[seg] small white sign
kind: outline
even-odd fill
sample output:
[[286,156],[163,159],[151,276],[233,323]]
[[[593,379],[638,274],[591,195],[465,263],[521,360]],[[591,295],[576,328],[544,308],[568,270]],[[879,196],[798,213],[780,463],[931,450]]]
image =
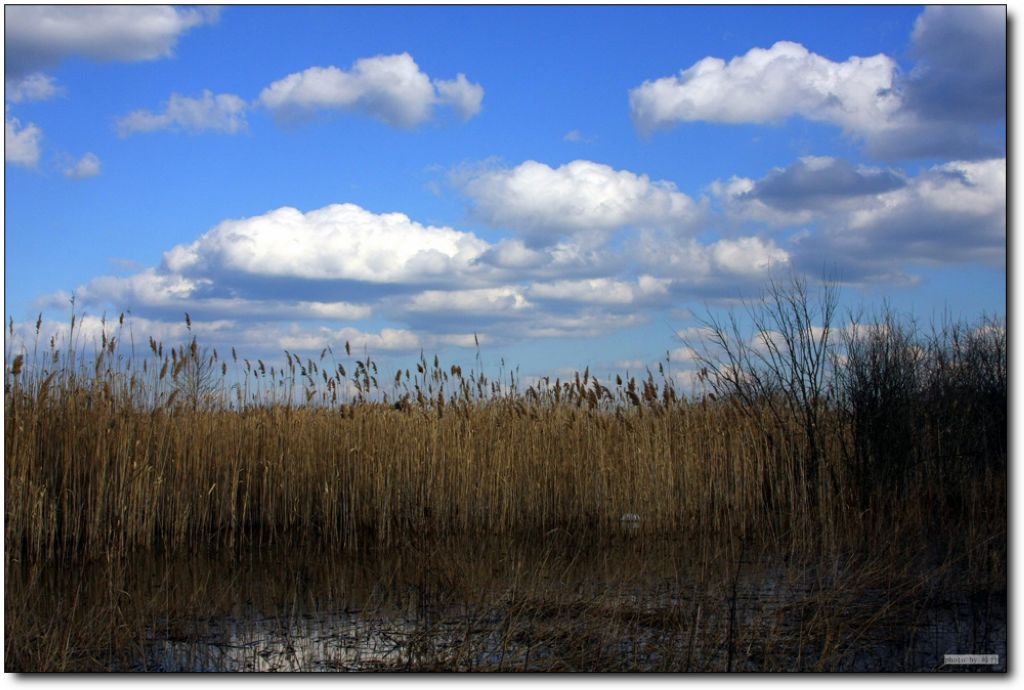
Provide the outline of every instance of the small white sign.
[[999,661],[999,654],[944,654],[944,663],[948,665],[998,665]]

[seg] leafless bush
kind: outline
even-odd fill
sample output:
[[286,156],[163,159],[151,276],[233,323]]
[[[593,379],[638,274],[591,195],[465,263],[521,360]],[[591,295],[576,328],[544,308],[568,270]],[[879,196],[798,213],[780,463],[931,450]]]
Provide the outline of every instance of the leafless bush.
[[771,281],[759,301],[745,304],[745,316],[750,325],[743,325],[736,311],[729,311],[724,319],[709,313],[701,323],[707,335],[701,342],[688,344],[694,351],[710,386],[716,395],[734,400],[751,418],[760,418],[766,409],[769,417],[760,424],[765,437],[774,444],[781,440],[783,454],[797,453],[803,460],[798,478],[809,487],[808,499],[815,501],[824,445],[822,421],[830,391],[830,347],[839,291],[834,283],[824,282],[813,295],[805,279],[794,276],[787,282]]

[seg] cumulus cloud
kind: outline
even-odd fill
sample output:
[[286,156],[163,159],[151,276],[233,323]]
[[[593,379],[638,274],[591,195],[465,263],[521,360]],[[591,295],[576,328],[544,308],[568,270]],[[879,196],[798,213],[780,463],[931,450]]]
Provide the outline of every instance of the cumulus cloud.
[[701,120],[730,123],[780,122],[796,114],[817,121],[833,122],[854,133],[869,130],[897,110],[901,102],[892,89],[897,66],[889,56],[853,57],[840,63],[808,51],[803,45],[781,40],[768,49],[756,48],[727,62],[715,57],[704,58],[678,75],[647,81],[630,92],[631,114],[638,128],[647,132],[683,121]]
[[497,169],[473,171],[455,177],[455,182],[473,202],[472,217],[493,226],[509,228],[520,234],[529,244],[548,245],[568,234],[583,244],[601,244],[611,232],[629,226],[672,227],[694,227],[700,219],[702,210],[699,204],[678,190],[672,182],[651,181],[648,177],[590,161],[579,160],[554,168],[532,160],[511,169]]
[[[5,8],[5,104],[50,99],[61,92],[54,78],[42,71],[56,66],[69,56],[78,55],[97,61],[143,61],[171,56],[179,38],[191,28],[216,21],[219,8],[182,8],[163,6],[12,5]],[[35,125],[30,124],[19,130],[18,120],[5,117],[5,161],[33,167],[37,164],[42,133]],[[78,177],[89,176],[99,168],[87,162]]]
[[909,53],[917,60],[912,70],[900,78],[897,85],[902,97],[902,108],[890,121],[866,138],[868,153],[883,158],[958,157],[978,159],[1005,155],[1006,80],[1006,8],[999,6],[930,6],[916,20]]
[[5,107],[5,141],[4,146],[5,162],[25,167],[34,168],[38,165],[40,154],[40,143],[43,137],[42,130],[34,124],[30,123],[22,125],[18,118],[8,115]]
[[[613,247],[578,241],[589,230],[579,221],[555,226],[556,242],[529,242],[530,233],[489,242],[467,231],[424,225],[400,213],[374,213],[353,204],[337,204],[304,212],[287,206],[246,218],[225,220],[194,240],[168,249],[161,264],[124,277],[101,276],[75,289],[81,304],[125,309],[147,318],[174,320],[186,311],[204,321],[233,323],[216,332],[218,338],[298,349],[316,349],[348,340],[362,343],[372,352],[412,352],[421,347],[470,346],[473,332],[500,344],[533,338],[594,337],[649,321],[658,310],[694,299],[716,299],[756,290],[766,278],[791,268],[819,274],[822,262],[835,259],[844,280],[895,274],[905,266],[923,262],[1005,261],[1005,160],[948,163],[911,176],[896,170],[861,167],[830,157],[806,157],[757,179],[735,178],[714,188],[718,205],[741,220],[749,209],[777,214],[763,223],[800,216],[807,221],[803,234],[754,234],[741,226],[707,240],[690,220],[702,207],[670,185],[586,161],[555,168],[532,162],[510,169],[475,171],[463,180],[466,189],[490,175],[513,191],[522,171],[537,165],[541,181],[568,180],[566,195],[576,197],[575,212],[592,220],[605,235],[623,229]],[[495,217],[520,219],[514,227],[548,227],[557,216],[559,199],[537,202],[529,213],[516,206],[518,197],[511,192],[503,205],[483,206]],[[370,330],[357,322],[372,318],[378,320]]]
[[881,195],[873,203],[850,212],[845,228],[832,230],[830,235],[840,246],[852,249],[865,243],[881,243],[875,249],[882,257],[898,246],[903,256],[913,260],[957,261],[972,256],[1005,261],[1005,217],[1006,165],[1005,158],[987,161],[957,161],[933,167],[915,178],[908,187]]
[[607,246],[595,246],[596,237],[570,237],[551,245],[530,247],[519,238],[505,238],[490,246],[474,263],[482,278],[492,281],[520,281],[585,278],[614,275],[630,269],[623,264],[623,257],[616,247]]
[[215,94],[205,89],[201,97],[195,98],[172,94],[163,111],[158,113],[142,110],[135,111],[116,120],[116,128],[119,136],[126,137],[136,133],[167,129],[196,133],[204,131],[211,131],[233,134],[243,131],[247,128],[246,115],[247,106],[244,100],[234,94]]
[[781,209],[758,198],[754,192],[758,181],[750,178],[734,176],[726,180],[717,180],[708,185],[708,189],[719,204],[719,212],[732,224],[738,226],[750,223],[779,227],[797,227],[811,222],[817,217],[811,209],[795,203],[788,208]]
[[[474,260],[490,246],[470,233],[422,225],[401,214],[375,214],[348,203],[303,213],[287,207],[254,217],[225,221],[191,243],[179,245],[165,252],[161,265],[143,269],[127,276],[99,276],[75,288],[78,304],[95,308],[127,309],[150,318],[177,319],[186,311],[199,320],[233,320],[250,329],[266,329],[272,322],[357,322],[379,314],[418,324],[419,344],[466,345],[466,334],[477,330],[474,321],[492,322],[492,313],[528,312],[531,307],[519,286],[494,286],[494,269],[474,266]],[[286,336],[299,339],[328,337],[324,331],[304,325]],[[372,341],[375,348],[390,350],[400,346],[390,337]],[[68,295],[58,293],[46,306],[57,308],[65,303]],[[461,317],[465,325],[462,331],[447,326]],[[246,342],[247,334],[236,330],[231,332],[238,342]],[[465,288],[479,278],[488,288]],[[435,289],[440,285],[454,286],[448,289]]]
[[[257,216],[224,221],[193,241],[168,249],[161,264],[124,276],[99,276],[76,288],[77,305],[97,309],[130,310],[141,317],[173,323],[188,311],[196,321],[230,323],[211,335],[221,343],[289,346],[335,344],[344,339],[356,342],[356,332],[371,351],[399,352],[423,347],[470,346],[475,332],[486,340],[509,342],[536,337],[592,337],[649,320],[651,310],[675,299],[676,275],[648,272],[642,256],[616,250],[611,257],[565,242],[538,250],[511,239],[493,245],[469,233],[445,227],[424,226],[399,213],[377,214],[351,204],[339,204],[304,212],[291,208],[277,209]],[[713,279],[716,271],[750,271],[765,246],[721,243],[707,247],[690,240],[707,265],[702,276],[690,276],[686,286]],[[356,323],[372,317],[393,320],[396,325],[370,335]],[[67,294],[53,296],[48,307],[66,306]],[[755,255],[746,263],[739,257],[745,253]],[[499,258],[507,267],[494,265]]]
[[908,180],[907,186],[868,198],[838,214],[823,216],[819,231],[799,237],[794,249],[800,266],[807,267],[824,256],[834,257],[842,274],[852,280],[889,280],[901,274],[904,266],[977,262],[1000,268],[1006,267],[1006,163],[1004,158],[985,161],[957,161],[935,166]]
[[716,180],[707,187],[719,204],[720,210],[729,221],[736,225],[755,223],[781,227],[796,227],[813,223],[824,215],[835,215],[880,194],[901,188],[907,184],[906,175],[900,171],[866,166],[856,166],[846,160],[827,156],[805,156],[785,167],[775,167],[764,178],[756,179],[735,176],[726,181]]
[[66,167],[64,171],[65,176],[76,179],[81,179],[98,176],[101,171],[101,164],[99,158],[94,154],[90,152],[85,154],[82,158]]
[[788,267],[791,261],[790,253],[772,240],[755,236],[720,239],[708,245],[703,244],[694,239],[680,240],[661,232],[643,232],[633,244],[632,251],[638,262],[658,277],[670,277],[680,286],[688,287],[699,286],[709,287],[726,285],[734,287],[761,282],[774,272]]
[[714,267],[724,272],[741,275],[765,275],[775,268],[786,265],[790,259],[789,254],[770,240],[766,241],[757,237],[742,237],[735,239],[723,239],[711,244],[707,251]]
[[782,40],[768,48],[755,48],[728,61],[708,56],[676,75],[647,81],[630,91],[631,114],[638,129],[644,133],[690,121],[733,123],[780,123],[793,115],[838,126],[849,136],[862,140],[871,155],[887,159],[951,156],[977,159],[1001,155],[1005,145],[999,132],[990,128],[1005,119],[1005,62],[1006,16],[1004,7],[927,7],[916,21],[909,48],[917,63],[909,73],[902,73],[893,59],[883,54],[867,57],[853,56],[840,63],[811,52],[799,44]]
[[474,260],[488,248],[487,243],[471,234],[444,227],[423,226],[401,213],[376,214],[352,204],[337,204],[304,213],[294,208],[280,208],[259,216],[223,222],[191,244],[176,246],[165,254],[164,263],[171,272],[200,275],[225,271],[276,277],[295,277],[307,280],[351,280],[372,283],[420,283],[466,272]]
[[788,251],[799,268],[820,272],[822,260],[836,264],[847,279],[856,280],[869,276],[884,280],[899,275],[902,266],[918,263],[950,263],[980,261],[997,266],[1005,263],[1006,183],[1006,160],[956,161],[931,167],[912,177],[900,171],[855,167],[847,162],[830,158],[803,159],[785,168],[777,168],[761,179],[735,178],[709,186],[725,216],[738,225],[753,222],[785,231],[801,228],[790,240]]
[[450,81],[436,80],[432,82],[408,53],[358,59],[349,71],[333,66],[310,68],[287,76],[263,88],[258,101],[280,118],[293,118],[307,116],[319,110],[346,110],[363,112],[394,126],[411,128],[429,119],[436,104],[452,104],[466,120],[480,111],[483,95],[482,85],[470,83],[462,73]]
[[[100,276],[79,287],[75,292],[77,299],[86,304],[98,304],[104,302],[116,304],[120,308],[130,309],[139,306],[155,307],[178,306],[185,301],[197,296],[202,286],[210,284],[209,280],[187,278],[177,274],[162,273],[153,268],[148,268],[133,275],[125,277]],[[54,297],[54,303],[60,303],[65,296],[61,293]]]
[[480,260],[500,268],[515,269],[528,269],[540,267],[549,261],[551,257],[549,253],[532,249],[520,240],[516,239],[503,239],[490,248],[481,256]]
[[182,34],[194,27],[215,21],[219,11],[208,7],[200,9],[154,6],[11,5],[5,8],[5,71],[8,78],[17,77],[55,66],[70,55],[81,55],[97,61],[142,61],[170,56]]
[[903,84],[908,107],[928,118],[940,120],[993,121],[1005,116],[1006,100],[1006,6],[991,5],[987,6],[928,6],[916,21],[911,40],[911,52],[917,59],[917,63]]
[[767,176],[755,182],[751,189],[743,194],[741,198],[756,199],[776,208],[790,210],[812,207],[830,206],[839,200],[891,191],[906,185],[904,177],[895,171],[854,165],[842,158],[806,156],[801,158],[789,167],[773,169]]
[[5,80],[5,101],[11,103],[48,100],[59,94],[61,90],[52,76],[36,72],[23,77]]

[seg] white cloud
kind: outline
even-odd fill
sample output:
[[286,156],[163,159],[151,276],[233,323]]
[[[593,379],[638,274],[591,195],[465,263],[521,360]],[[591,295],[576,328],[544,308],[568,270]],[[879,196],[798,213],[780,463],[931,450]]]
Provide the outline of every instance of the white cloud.
[[755,196],[757,181],[749,178],[734,176],[725,181],[717,180],[708,185],[708,189],[720,202],[722,214],[734,224],[741,224],[750,222],[767,224],[773,226],[799,226],[814,221],[815,213],[808,208],[792,208],[780,209],[769,204]]
[[526,269],[539,267],[550,260],[550,254],[529,248],[519,239],[506,239],[500,241],[489,250],[483,258],[497,267],[512,269]]
[[1005,156],[1005,130],[1007,86],[1006,44],[1008,27],[1006,6],[994,5],[927,6],[915,21],[908,52],[915,62],[911,70],[900,75],[895,86],[902,99],[902,108],[896,116],[866,137],[866,150],[871,155],[887,159],[910,158],[983,159]]
[[693,239],[679,240],[663,233],[645,232],[640,235],[633,249],[639,263],[654,274],[670,277],[677,283],[684,286],[736,285],[761,281],[774,271],[788,266],[791,260],[790,254],[770,239],[764,239],[755,236],[732,239],[721,239],[709,245],[704,245]]
[[359,59],[348,72],[333,66],[310,68],[287,76],[263,89],[258,101],[276,114],[285,118],[306,115],[321,109],[357,110],[399,127],[411,128],[431,118],[434,105],[450,102],[466,120],[480,111],[483,94],[482,86],[470,83],[461,73],[452,81],[432,80],[419,67],[408,53]]
[[623,264],[623,255],[615,248],[596,246],[594,237],[580,239],[572,237],[552,245],[530,248],[521,239],[509,238],[500,240],[481,255],[475,264],[478,271],[477,277],[487,281],[503,283],[533,280],[572,279],[614,275],[630,272],[630,267]]
[[996,159],[987,161],[955,161],[936,166],[915,178],[908,187],[879,195],[874,204],[850,213],[849,226],[854,230],[877,228],[898,219],[909,223],[914,215],[919,217],[918,223],[925,217],[954,216],[969,216],[995,219],[1005,230],[1006,159]]
[[702,376],[700,369],[686,369],[674,371],[671,378],[675,389],[694,397],[698,397],[710,391],[710,383],[706,376]]
[[[498,247],[465,232],[421,225],[400,214],[374,214],[350,203],[306,212],[284,207],[255,217],[225,221],[191,243],[179,245],[166,252],[162,264],[123,277],[101,276],[75,288],[77,303],[84,309],[129,310],[138,316],[172,324],[188,312],[196,323],[218,322],[223,326],[208,335],[209,346],[235,345],[269,353],[275,348],[314,349],[345,342],[375,352],[413,352],[421,348],[474,347],[474,332],[482,342],[516,342],[530,338],[593,337],[648,321],[651,307],[671,300],[673,278],[647,274],[625,254],[613,268],[566,243],[536,252],[510,242],[503,249],[542,257],[538,269],[510,271],[480,261]],[[372,317],[396,321],[395,326],[371,333],[354,323]],[[66,308],[67,295],[60,294],[43,306],[55,309]],[[592,277],[575,277],[588,266]],[[341,294],[348,301],[333,301],[331,296]]]
[[287,206],[255,217],[223,222],[191,244],[175,246],[164,255],[164,263],[171,272],[200,275],[230,271],[263,276],[292,277],[308,280],[340,279],[378,283],[413,283],[428,280],[447,280],[469,271],[472,264],[490,245],[471,234],[444,227],[423,226],[400,213],[375,214],[352,204],[337,204],[304,213]]
[[[804,230],[790,238],[797,267],[811,272],[820,271],[823,262],[834,263],[845,279],[858,280],[870,275],[883,280],[908,280],[898,272],[909,263],[956,263],[978,261],[998,266],[1005,264],[1006,220],[1006,162],[1003,158],[974,161],[954,161],[929,168],[912,177],[897,171],[858,167],[830,158],[803,159],[785,169],[777,168],[759,180],[736,178],[710,185],[726,217],[735,223],[757,222],[788,230],[800,227]],[[718,252],[724,260],[730,252]]]
[[336,330],[323,328],[315,331],[296,330],[292,333],[280,336],[277,342],[281,348],[291,350],[314,350],[329,346],[335,348],[348,341],[353,351],[361,353],[365,350],[371,354],[383,351],[415,351],[424,346],[422,339],[411,331],[403,329],[385,328],[377,333],[366,332],[350,327]]
[[794,115],[836,124],[851,132],[859,133],[872,130],[887,120],[900,106],[899,97],[891,91],[898,65],[883,53],[870,57],[852,57],[840,63],[811,52],[798,43],[779,41],[768,49],[756,48],[727,62],[719,58],[706,57],[678,75],[645,82],[630,92],[631,114],[640,131],[649,131],[684,121],[702,120],[727,123],[780,122]]
[[474,201],[473,216],[491,225],[510,228],[533,242],[548,245],[567,233],[585,245],[602,243],[611,232],[627,226],[693,227],[701,218],[701,207],[669,182],[651,180],[646,176],[585,160],[577,160],[556,168],[531,160],[511,169],[496,169],[471,172],[455,182]]
[[[370,317],[373,311],[369,305],[340,301],[323,301],[292,299],[253,299],[236,296],[218,296],[214,281],[208,278],[188,278],[178,274],[163,272],[153,268],[148,268],[127,277],[107,276],[97,277],[78,287],[75,292],[78,303],[91,306],[113,305],[118,309],[130,309],[136,313],[144,311],[179,314],[185,311],[208,318],[239,318],[273,320],[358,320]],[[66,302],[67,295],[59,293],[49,300],[52,305]]]
[[491,342],[491,338],[485,334],[471,333],[456,333],[454,334],[445,334],[434,336],[434,342],[441,345],[449,345],[457,347],[468,348],[475,347],[479,345],[486,345]]
[[98,61],[133,61],[150,60],[170,56],[180,36],[191,28],[217,20],[219,10],[212,8],[189,9],[166,6],[152,6],[12,5],[5,8],[5,71],[8,76],[19,76],[54,66],[70,55],[82,55]]
[[560,280],[543,283],[534,283],[529,286],[528,295],[537,299],[558,300],[610,305],[628,305],[654,297],[663,297],[667,295],[672,280],[655,278],[651,276],[643,275],[638,278],[636,282],[630,282],[608,278],[598,278],[578,280]]
[[956,161],[934,167],[917,177],[905,188],[880,195],[871,203],[850,213],[845,228],[833,227],[830,235],[836,242],[836,249],[873,243],[881,258],[900,246],[899,255],[907,259],[953,261],[981,258],[998,263],[1005,260],[1006,204],[1006,159],[975,162]]
[[[336,329],[322,328],[311,330],[296,325],[285,331],[276,333],[273,339],[280,348],[292,351],[315,351],[329,346],[337,352],[347,341],[352,351],[352,355],[361,357],[365,352],[372,356],[384,353],[412,353],[422,350],[433,350],[442,346],[473,347],[475,342],[473,333],[419,334],[408,329],[394,328],[384,328],[377,332],[370,332],[351,327]],[[381,386],[386,384],[385,378],[380,378]],[[482,344],[486,338],[477,336]]]
[[670,362],[700,362],[700,355],[695,349],[685,346],[673,349],[669,353]]
[[673,76],[646,81],[630,91],[631,112],[636,127],[643,133],[689,121],[733,123],[780,123],[793,116],[836,125],[848,135],[861,139],[870,155],[886,159],[948,157],[980,159],[1003,155],[1006,142],[996,129],[983,127],[1005,120],[1006,94],[1006,13],[1004,7],[946,6],[926,8],[916,21],[908,52],[917,61],[909,72],[901,72],[896,62],[887,55],[854,56],[840,63],[811,52],[799,44],[782,40],[768,48],[755,48],[728,61],[708,56]]
[[528,309],[533,306],[523,295],[521,288],[515,287],[500,287],[463,290],[441,291],[435,290],[425,291],[416,295],[409,300],[405,308],[412,312],[455,312],[463,314],[486,314],[496,312],[520,311]]
[[460,114],[464,120],[468,120],[480,112],[485,91],[481,85],[469,82],[463,73],[459,73],[455,80],[435,80],[434,85],[437,90],[439,102],[452,104]]
[[713,243],[708,250],[713,263],[719,270],[740,275],[766,275],[774,268],[786,265],[789,261],[789,256],[786,251],[778,247],[770,240],[766,241],[756,237],[744,237],[733,240],[725,239]]
[[676,338],[685,344],[697,344],[713,337],[714,331],[711,327],[699,325],[697,326],[691,326],[679,329],[675,331]]
[[[337,204],[305,212],[285,207],[247,218],[226,220],[191,242],[168,249],[161,265],[124,277],[98,277],[75,290],[83,305],[128,308],[140,316],[179,319],[185,310],[202,321],[232,321],[235,325],[217,335],[264,347],[274,343],[309,349],[356,339],[372,351],[397,352],[450,345],[470,346],[473,331],[500,343],[536,338],[592,338],[648,321],[656,310],[691,299],[720,299],[755,288],[780,268],[816,273],[834,255],[862,273],[889,271],[910,261],[960,261],[986,254],[1000,257],[1005,240],[1005,160],[946,163],[911,178],[895,172],[853,167],[828,157],[808,157],[757,180],[735,179],[722,185],[732,190],[722,204],[757,201],[781,213],[806,213],[810,221],[806,236],[784,240],[750,233],[722,234],[714,241],[698,239],[685,215],[671,210],[698,206],[670,185],[582,160],[556,169],[532,162],[496,174],[513,187],[524,167],[538,166],[540,179],[568,180],[567,193],[585,201],[579,207],[597,222],[599,209],[615,218],[605,232],[634,224],[619,243],[601,249],[574,241],[584,229],[561,230],[570,238],[538,248],[516,238],[493,243],[449,227],[425,226],[400,213],[377,214],[352,204]],[[393,327],[370,333],[356,322],[372,317]],[[467,186],[493,172],[469,174]],[[502,212],[515,212],[515,196]]]
[[212,131],[233,134],[243,131],[247,128],[246,115],[247,106],[244,100],[234,94],[213,94],[210,90],[205,90],[200,98],[192,98],[176,94],[172,94],[162,113],[155,113],[144,110],[138,110],[118,119],[116,125],[119,136],[124,137],[140,132],[146,132],[164,129],[172,129],[190,132]]
[[153,268],[149,268],[127,277],[101,276],[93,279],[76,289],[76,298],[83,303],[99,304],[105,302],[115,304],[120,308],[176,306],[198,295],[201,289],[212,282],[207,279],[190,279],[177,274],[162,273]]
[[[280,320],[321,320],[344,321],[359,320],[369,318],[374,310],[368,305],[342,301],[326,302],[322,301],[275,299],[246,299],[238,297],[223,298],[213,297],[203,297],[188,300],[194,311],[217,315],[232,316],[238,318]],[[179,307],[188,306],[183,302]]]
[[[307,318],[339,320],[355,320],[368,318],[373,310],[367,305],[350,303],[341,301],[335,302],[298,301],[294,303],[283,303],[278,313],[289,318]],[[258,305],[261,310],[266,311],[266,302],[253,303]]]
[[4,144],[5,162],[26,167],[35,168],[38,164],[40,153],[40,143],[44,134],[40,128],[30,122],[23,126],[17,118],[7,115],[5,106],[5,140]]
[[834,263],[847,280],[858,280],[870,275],[883,280],[909,280],[898,272],[909,263],[954,263],[978,261],[998,266],[1005,263],[1006,219],[1006,160],[955,161],[931,167],[911,177],[900,171],[856,167],[833,158],[805,158],[786,168],[776,168],[759,180],[736,178],[710,185],[726,217],[736,224],[755,222],[787,230],[804,228],[789,239],[798,268],[819,272],[823,262]]
[[36,72],[23,77],[5,80],[5,102],[16,103],[26,101],[38,101],[47,100],[59,94],[61,90],[52,76]]
[[81,159],[65,168],[64,172],[65,176],[77,179],[81,179],[98,176],[101,171],[101,164],[99,158],[94,154],[90,152],[85,154]]
[[578,312],[568,313],[549,314],[523,325],[518,331],[517,336],[527,338],[592,338],[601,336],[613,331],[645,323],[650,319],[648,314],[623,314],[611,313],[604,310],[586,309]]
[[844,280],[863,281],[912,282],[916,279],[901,272],[911,265],[981,263],[1000,268],[1005,267],[1006,257],[1006,159],[984,161],[957,161],[935,166],[907,179],[905,186],[884,193],[862,197],[830,212],[825,210],[818,212],[817,229],[794,238],[793,250],[797,267],[809,271],[820,268],[823,257],[833,262]]

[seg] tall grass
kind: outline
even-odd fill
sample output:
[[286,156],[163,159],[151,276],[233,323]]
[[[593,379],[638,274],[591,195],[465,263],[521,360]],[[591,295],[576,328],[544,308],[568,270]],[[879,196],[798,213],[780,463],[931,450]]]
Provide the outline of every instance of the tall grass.
[[[305,360],[287,351],[283,366],[203,349],[195,339],[172,348],[151,339],[141,355],[123,316],[103,334],[92,356],[76,344],[74,318],[66,341],[7,355],[5,371],[5,553],[30,562],[108,558],[144,548],[196,553],[211,548],[300,542],[345,547],[398,544],[456,536],[524,535],[561,530],[578,535],[614,532],[625,512],[638,514],[642,532],[694,537],[720,535],[757,541],[796,555],[844,551],[896,535],[917,535],[931,544],[957,545],[967,539],[1006,539],[1006,335],[999,321],[945,325],[925,336],[891,312],[856,326],[832,327],[841,337],[826,338],[812,328],[807,294],[775,292],[765,302],[781,319],[797,312],[790,353],[729,359],[728,348],[766,340],[771,323],[762,321],[752,336],[720,327],[704,354],[706,391],[688,396],[665,374],[600,382],[588,369],[566,381],[545,379],[526,387],[513,376],[499,380],[421,357],[414,367],[386,375],[373,360],[327,350]],[[981,568],[996,568],[1006,559],[1003,547]]]

